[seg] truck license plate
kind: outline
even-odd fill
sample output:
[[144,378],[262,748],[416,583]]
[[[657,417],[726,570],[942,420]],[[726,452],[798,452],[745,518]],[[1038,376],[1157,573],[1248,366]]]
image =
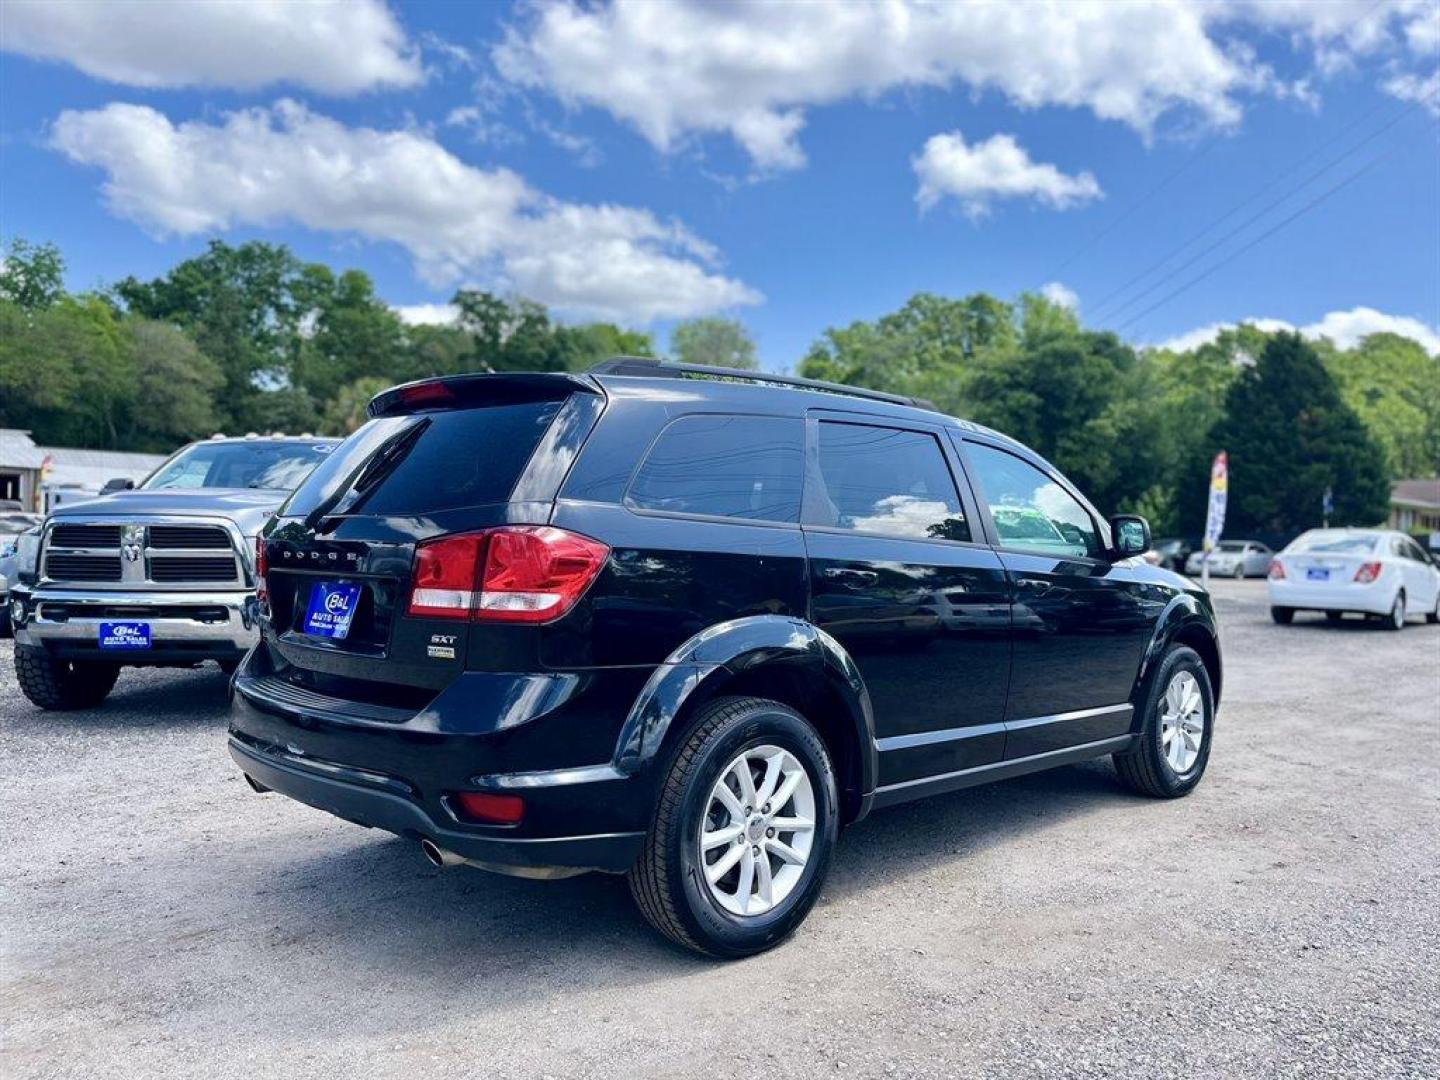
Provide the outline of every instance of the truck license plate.
[[149,624],[141,622],[100,622],[98,629],[98,646],[102,649],[124,650],[137,649],[149,649],[151,645],[151,629]]

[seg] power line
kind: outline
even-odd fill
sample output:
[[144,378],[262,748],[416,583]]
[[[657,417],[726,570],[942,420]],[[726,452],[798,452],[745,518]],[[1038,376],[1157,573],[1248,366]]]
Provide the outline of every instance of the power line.
[[1285,180],[1301,167],[1338,142],[1353,129],[1386,109],[1390,103],[1382,100],[1364,114],[1345,125],[1328,139],[1313,148],[1247,197],[1208,223],[1158,260],[1126,281],[1090,307],[1092,317],[1096,316],[1135,284],[1147,277],[1238,212]]
[[1396,152],[1392,149],[1376,158],[1360,169],[1326,190],[1244,245],[1115,328],[1117,334],[1136,322],[1215,273],[1274,234],[1367,173]]
[[1203,146],[1174,169],[1127,208],[1083,243],[1047,275],[1046,281],[1053,281],[1067,268],[1141,208],[1152,198],[1203,157],[1217,144],[1213,136]]
[[[1116,317],[1198,262],[1324,175],[1394,127],[1422,105],[1420,100],[1405,107],[1391,119],[1252,214],[1191,257],[1158,278],[1145,288],[1111,310],[1108,318]],[[1169,253],[1162,259],[1116,292],[1123,292],[1133,283],[1161,266],[1281,180],[1288,174],[1282,174],[1256,194],[1243,201]],[[1117,293],[1113,293],[1096,307],[1093,317],[1103,317],[1098,314]]]

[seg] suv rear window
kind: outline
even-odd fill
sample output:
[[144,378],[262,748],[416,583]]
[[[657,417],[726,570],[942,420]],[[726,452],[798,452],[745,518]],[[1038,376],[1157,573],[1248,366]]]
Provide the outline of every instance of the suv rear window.
[[819,426],[819,466],[824,485],[823,498],[816,499],[812,524],[898,537],[969,541],[970,533],[960,499],[941,447],[932,434],[841,422],[822,422]]
[[751,416],[693,415],[674,420],[660,435],[633,480],[625,502],[633,508],[663,512],[794,523],[799,520],[804,454],[804,428],[799,418]]
[[[370,421],[345,440],[296,492],[283,512],[292,516],[306,516],[324,501],[341,496],[332,511],[339,514],[396,515],[425,514],[508,500],[523,468],[563,404],[561,399],[377,418]],[[376,467],[388,453],[395,459],[382,469]],[[366,470],[371,470],[376,479],[366,485]]]

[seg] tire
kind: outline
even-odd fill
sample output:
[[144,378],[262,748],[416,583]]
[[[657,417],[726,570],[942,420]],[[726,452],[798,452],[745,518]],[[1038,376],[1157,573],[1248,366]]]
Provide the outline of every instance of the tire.
[[1271,606],[1270,613],[1273,621],[1278,624],[1283,625],[1290,625],[1293,621],[1295,613],[1294,609],[1289,607]]
[[1235,570],[1233,571],[1232,576],[1235,580],[1242,580],[1247,576],[1243,563],[1236,566]]
[[[1161,662],[1145,703],[1144,721],[1137,744],[1132,750],[1112,755],[1114,764],[1122,781],[1135,792],[1159,798],[1176,798],[1186,795],[1198,785],[1206,769],[1214,730],[1215,712],[1213,690],[1202,660],[1194,650],[1184,646],[1173,646]],[[1178,772],[1166,754],[1161,717],[1167,702],[1167,689],[1183,674],[1188,674],[1199,694],[1203,727],[1194,759]]]
[[0,639],[7,639],[13,636],[13,632],[11,618],[9,611],[8,602],[0,597]]
[[[720,698],[703,707],[667,762],[660,781],[657,804],[642,854],[628,876],[630,891],[643,916],[661,933],[685,948],[716,958],[738,958],[762,952],[780,943],[799,926],[815,902],[825,878],[838,829],[838,799],[833,767],[821,737],[802,716],[782,704],[757,697]],[[716,823],[714,790],[744,753],[761,747],[777,748],[789,755],[784,760],[802,769],[814,807],[810,846],[799,872],[784,887],[788,890],[761,914],[741,914],[727,909],[716,892],[735,873],[737,897],[743,887],[747,905],[758,888],[759,860],[744,853],[752,835],[747,824],[734,847],[742,853],[713,889],[707,878],[707,857],[713,867],[730,856],[730,840],[702,854],[701,831],[735,827],[733,815],[727,823]],[[779,834],[755,832],[768,867],[775,866],[771,889],[777,891],[788,864],[770,853],[775,842],[784,847],[784,829]],[[801,790],[765,820],[756,814],[746,818],[748,822],[799,819]],[[749,860],[751,879],[742,879],[740,868]],[[776,788],[792,779],[783,773]],[[788,805],[792,817],[778,816]],[[755,786],[764,792],[764,775]],[[788,841],[799,843],[795,832]]]
[[15,650],[15,664],[18,681],[22,691],[31,702],[45,710],[71,710],[98,706],[109,694],[118,677],[119,665],[100,662],[68,661],[55,658],[45,649],[32,646],[17,646]]
[[1326,619],[1332,623],[1340,623],[1343,619],[1343,612],[1335,610],[1326,610],[1325,615]]
[[1405,594],[1402,588],[1397,594],[1389,613],[1384,618],[1382,625],[1388,631],[1399,631],[1404,628],[1406,615],[1405,604]]
[[238,658],[232,659],[217,660],[217,663],[221,671],[228,677],[233,675],[240,665],[241,660]]
[[1437,593],[1436,602],[1433,609],[1426,614],[1426,621],[1430,624],[1440,624],[1440,593]]

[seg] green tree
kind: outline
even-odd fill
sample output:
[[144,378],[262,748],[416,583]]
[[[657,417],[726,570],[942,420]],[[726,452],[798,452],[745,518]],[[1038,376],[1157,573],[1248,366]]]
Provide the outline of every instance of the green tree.
[[746,327],[739,320],[719,317],[706,317],[687,320],[676,324],[670,335],[670,350],[677,362],[685,364],[726,367],[750,370],[758,369],[755,344]]
[[296,305],[303,312],[295,345],[296,355],[290,370],[290,382],[306,391],[315,401],[324,402],[334,397],[341,387],[363,377],[373,377],[392,383],[405,380],[410,370],[404,355],[404,331],[397,314],[376,297],[372,280],[360,270],[347,270],[336,277],[326,266],[311,264],[303,267],[294,290]]
[[1327,350],[1326,365],[1339,383],[1341,395],[1383,447],[1393,476],[1423,478],[1440,472],[1440,356],[1429,355],[1416,341],[1391,333],[1370,334],[1349,350]]
[[1229,456],[1230,482],[1226,529],[1232,535],[1254,532],[1279,538],[1320,524],[1324,491],[1331,488],[1335,504],[1331,524],[1372,525],[1384,519],[1388,508],[1389,482],[1382,449],[1344,400],[1314,347],[1292,332],[1271,335],[1253,366],[1242,371],[1227,394],[1225,412],[1191,467],[1191,479],[1184,490],[1186,515],[1191,528],[1198,529],[1204,518],[1205,483],[1202,477],[1214,452],[1224,448]]
[[190,334],[201,350],[218,364],[225,380],[216,403],[223,423],[230,430],[247,427],[259,408],[251,399],[263,392],[263,386],[287,385],[300,315],[292,290],[299,280],[301,265],[286,247],[254,241],[235,247],[213,240],[204,254],[181,262],[164,276],[145,283],[130,276],[117,284],[116,292],[134,314],[180,326]]
[[56,303],[63,294],[64,260],[58,248],[50,243],[36,245],[15,236],[0,259],[0,299],[14,304],[22,309],[32,311],[47,308]]
[[390,380],[374,376],[362,376],[343,387],[326,405],[320,423],[320,431],[326,434],[345,436],[356,430],[367,421],[366,406],[373,397],[391,385]]
[[925,398],[949,413],[969,413],[968,381],[975,364],[983,357],[1009,353],[1019,346],[1013,306],[983,293],[956,300],[921,292],[912,297],[902,308],[873,322],[857,321],[844,328],[829,328],[808,352],[799,369],[803,376]]
[[180,443],[216,432],[218,423],[214,407],[214,397],[224,380],[217,364],[203,353],[185,333],[173,325],[131,316],[122,322],[124,342],[135,393],[125,413],[125,420],[118,434],[118,444],[128,449],[168,452]]

